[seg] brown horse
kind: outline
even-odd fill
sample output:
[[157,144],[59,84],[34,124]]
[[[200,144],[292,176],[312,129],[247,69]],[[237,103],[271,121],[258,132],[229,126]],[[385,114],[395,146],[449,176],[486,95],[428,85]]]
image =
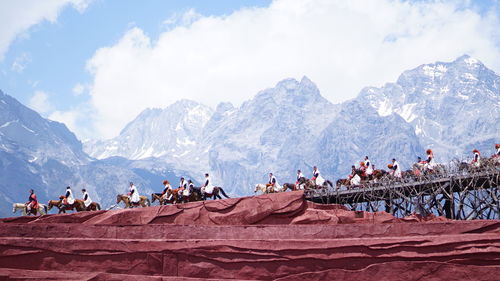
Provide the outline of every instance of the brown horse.
[[327,180],[324,181],[323,185],[316,185],[314,181],[303,177],[300,179],[299,180],[299,185],[304,185],[304,189],[306,190],[311,189],[318,189],[327,188],[328,186],[333,187],[333,185],[331,181]]
[[160,204],[161,205],[162,205],[166,204],[165,200],[163,198],[163,193],[152,193],[151,196],[151,203],[154,203],[157,199]]
[[150,200],[145,196],[140,196],[140,198],[139,203],[134,204],[130,202],[129,196],[128,195],[120,194],[118,196],[117,194],[117,199],[116,204],[119,204],[122,200],[124,203],[126,208],[138,207],[139,206],[146,207],[150,206]]
[[288,189],[292,191],[293,191],[297,190],[296,185],[291,183],[284,183],[282,186],[282,192],[284,192],[288,190]]
[[66,211],[71,211],[75,210],[78,212],[87,210],[84,206],[84,202],[82,200],[76,199],[75,200],[73,204],[63,204],[63,199],[64,201],[65,196],[61,196],[60,195],[59,200],[49,200],[48,203],[48,209],[49,211],[52,207],[56,207],[59,209],[58,213],[66,213]]
[[101,210],[101,208],[100,204],[96,202],[93,202],[84,210],[89,211],[94,211]]
[[348,179],[338,179],[336,182],[336,186],[338,190],[341,186],[346,186],[348,190],[349,188],[350,190],[350,180]]
[[220,193],[227,198],[230,198],[224,191],[222,188],[222,187],[215,186],[213,189],[213,192],[211,193],[212,194],[203,192],[202,195],[203,200],[206,200],[207,198],[211,198],[215,200],[216,198],[221,199],[223,199],[222,198],[219,193]]

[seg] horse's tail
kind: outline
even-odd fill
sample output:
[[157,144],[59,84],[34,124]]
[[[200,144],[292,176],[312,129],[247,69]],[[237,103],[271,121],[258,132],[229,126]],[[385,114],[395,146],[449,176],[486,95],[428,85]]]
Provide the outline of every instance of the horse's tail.
[[329,180],[324,181],[328,184],[326,185],[330,185],[328,186],[333,187],[333,185],[331,181]]
[[146,198],[146,204],[148,207],[151,206],[151,202],[150,202],[149,198]]
[[97,210],[101,210],[101,208],[100,204],[96,202],[96,208]]
[[222,187],[219,187],[220,192],[221,190],[222,195],[226,197],[226,198],[230,198],[225,192]]
[[49,206],[45,205],[43,207],[45,214],[48,214],[48,207]]

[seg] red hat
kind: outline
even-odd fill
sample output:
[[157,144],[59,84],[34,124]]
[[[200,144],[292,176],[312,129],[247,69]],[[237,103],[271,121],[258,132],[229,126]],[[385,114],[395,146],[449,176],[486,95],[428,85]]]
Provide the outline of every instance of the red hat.
[[472,152],[478,153],[480,152],[476,149],[475,148]]
[[500,144],[496,144],[495,147],[498,148],[500,147]]
[[165,185],[169,183],[168,180],[164,180],[163,183],[163,185]]
[[390,169],[394,168],[393,167],[393,164],[389,164],[386,166]]
[[432,152],[432,150],[431,149],[427,149],[426,153],[429,154],[433,153]]

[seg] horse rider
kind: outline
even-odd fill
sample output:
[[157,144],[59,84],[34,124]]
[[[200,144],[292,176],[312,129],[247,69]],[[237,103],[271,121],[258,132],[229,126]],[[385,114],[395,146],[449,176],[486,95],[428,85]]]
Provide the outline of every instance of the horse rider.
[[33,189],[30,189],[29,192],[30,193],[28,201],[25,205],[26,205],[27,214],[28,213],[30,213],[32,209],[37,210],[39,206],[38,207],[38,203],[37,199],[36,194],[35,194]]
[[75,201],[72,191],[70,186],[67,186],[66,189],[66,193],[64,197],[63,204],[67,206],[73,205]]
[[364,162],[365,166],[365,172],[368,177],[371,178],[373,173],[373,165],[372,165],[370,160],[369,160],[368,156],[365,156]]
[[297,189],[303,189],[303,185],[302,188],[300,188],[299,184],[300,182],[305,180],[306,179],[301,171],[302,170],[297,170],[297,178],[296,182],[295,186],[296,184],[296,189]]
[[278,183],[276,177],[272,174],[274,173],[269,173],[269,180],[267,186],[268,187],[268,191],[271,191],[278,192],[281,188]]
[[172,190],[172,188],[168,180],[165,180],[163,181],[164,189],[162,193],[162,199],[167,200],[171,200],[171,199],[173,195],[171,192]]
[[186,190],[188,184],[184,177],[181,177],[178,189],[178,194],[179,202],[182,198],[184,190]]
[[317,186],[321,186],[323,185],[325,181],[323,177],[322,177],[318,168],[316,167],[318,166],[314,166],[313,169],[313,178],[311,179]]
[[130,182],[129,193],[129,197],[130,203],[134,204],[138,204],[140,200],[140,196],[138,192],[137,187],[132,183],[134,182]]
[[432,149],[427,149],[426,152],[427,156],[427,160],[425,161],[424,168],[430,170],[432,170],[432,168],[434,164],[433,160],[434,158]]
[[348,180],[351,180],[357,173],[357,171],[355,165],[352,165],[351,168],[351,172],[347,177]]
[[395,158],[393,158],[392,161],[392,163],[388,165],[388,168],[392,170],[390,173],[392,176],[400,178],[402,177],[402,174],[399,163],[397,162]]
[[476,149],[475,149],[472,151],[474,156],[473,155],[473,159],[471,163],[474,167],[480,167],[480,152]]
[[207,194],[212,194],[214,189],[214,185],[213,187],[210,177],[208,173],[205,173],[205,182],[203,186],[201,188],[201,192]]
[[[351,173],[352,174],[348,175],[348,179],[351,185],[360,185],[361,183],[361,178],[358,174],[358,170],[356,169],[355,165],[352,165],[351,168]],[[364,164],[365,163],[361,162],[361,169],[363,169]]]
[[188,179],[186,186],[183,191],[183,194],[182,195],[187,198],[189,198],[190,195],[193,188],[194,188],[194,184],[191,179],[189,181]]
[[500,144],[496,144],[495,146],[496,150],[494,157],[500,157]]
[[83,194],[83,199],[85,208],[88,208],[92,202],[92,201],[86,189],[84,188],[81,190]]

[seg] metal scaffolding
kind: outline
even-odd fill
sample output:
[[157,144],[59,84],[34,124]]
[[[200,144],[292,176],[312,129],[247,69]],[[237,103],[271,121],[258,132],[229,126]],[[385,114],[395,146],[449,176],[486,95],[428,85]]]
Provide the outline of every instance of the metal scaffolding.
[[429,173],[419,176],[407,176],[400,179],[388,176],[376,182],[372,181],[366,182],[349,189],[344,188],[312,189],[305,192],[306,199],[317,203],[330,204],[341,204],[352,210],[375,211],[385,211],[397,217],[404,217],[414,213],[425,215],[432,214],[458,220],[485,219],[500,219],[500,206],[499,202],[500,192],[498,188],[500,177],[500,159],[488,159],[479,167],[474,167],[459,161],[454,161],[449,165],[441,167],[440,172]]

